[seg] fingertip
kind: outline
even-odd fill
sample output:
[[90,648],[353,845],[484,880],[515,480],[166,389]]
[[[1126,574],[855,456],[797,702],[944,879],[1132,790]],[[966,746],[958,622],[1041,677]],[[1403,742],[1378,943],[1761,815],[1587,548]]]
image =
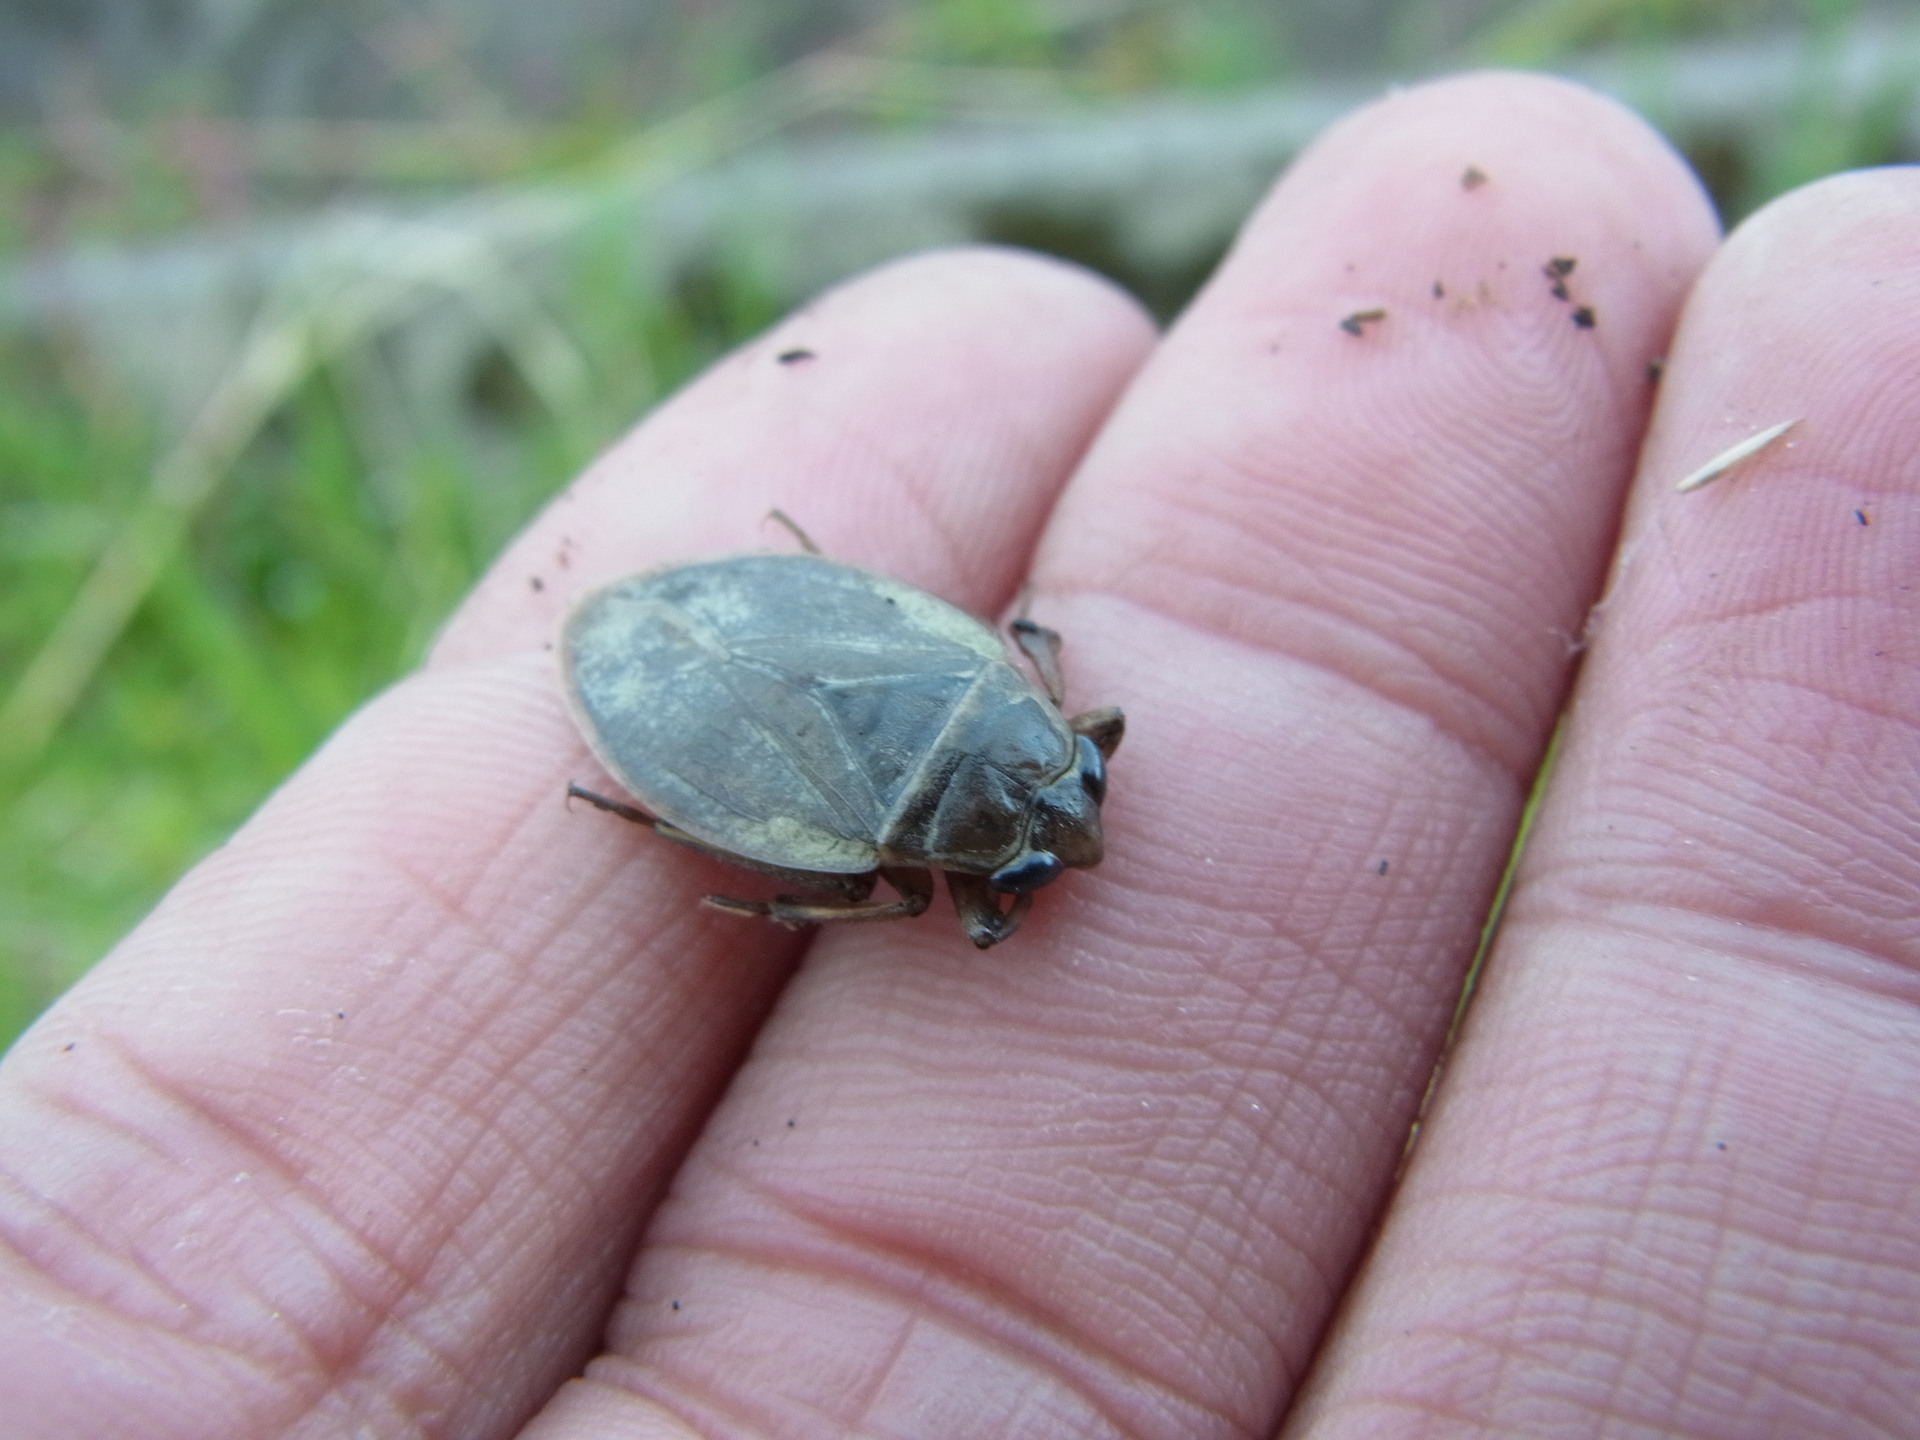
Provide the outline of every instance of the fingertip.
[[1156,338],[1146,311],[1117,286],[1077,266],[1006,248],[971,247],[924,253],[886,265],[830,290],[710,367],[609,448],[535,520],[484,577],[433,648],[433,664],[482,660],[549,642],[572,599],[595,584],[667,560],[746,550],[773,542],[763,524],[775,507],[793,516],[830,555],[890,572],[983,612],[1005,600],[1059,488]]
[[[1712,201],[1684,158],[1646,120],[1613,99],[1572,81],[1529,73],[1489,71],[1450,77],[1392,92],[1333,127],[1302,154],[1243,232],[1241,245],[1298,270],[1297,252],[1319,250],[1330,283],[1406,278],[1406,292],[1382,294],[1387,305],[1432,297],[1456,308],[1476,293],[1459,284],[1465,273],[1483,271],[1488,248],[1527,243],[1526,257],[1605,255],[1615,263],[1611,277],[1587,269],[1576,289],[1603,336],[1628,332],[1642,315],[1670,313],[1720,239]],[[1513,290],[1490,275],[1491,294],[1504,301]],[[1432,272],[1403,275],[1412,256]]]
[[1725,256],[1716,262],[1716,268],[1749,267],[1772,253],[1778,244],[1813,242],[1823,253],[1835,245],[1866,247],[1872,254],[1911,254],[1912,228],[1916,215],[1920,213],[1920,166],[1903,165],[1860,169],[1822,177],[1774,199],[1746,219],[1728,239]]
[[926,284],[967,295],[1005,312],[1007,319],[1043,319],[1073,327],[1086,342],[1106,341],[1119,350],[1139,351],[1152,344],[1157,334],[1155,322],[1143,303],[1122,285],[1093,269],[1063,257],[1009,245],[973,244],[920,252],[886,264],[847,285],[901,285],[917,290]]
[[1529,72],[1486,70],[1451,76],[1395,90],[1332,127],[1300,158],[1296,173],[1321,165],[1348,166],[1354,148],[1386,147],[1414,165],[1425,155],[1458,155],[1461,164],[1440,177],[1490,209],[1527,200],[1525,185],[1575,182],[1591,200],[1600,187],[1630,187],[1633,219],[1670,211],[1696,243],[1712,244],[1717,232],[1710,197],[1682,155],[1640,114],[1608,96],[1572,80]]
[[[1730,236],[1701,279],[1682,326],[1683,341],[1699,326],[1753,326],[1754,307],[1811,334],[1826,331],[1832,305],[1858,306],[1870,330],[1873,315],[1896,315],[1908,301],[1916,265],[1915,235],[1920,234],[1920,166],[1896,166],[1847,172],[1819,179],[1777,198],[1747,218]],[[1768,371],[1767,352],[1750,355],[1755,371]],[[1834,336],[1850,343],[1857,333]]]
[[[1854,510],[1868,515],[1878,498],[1910,488],[1910,437],[1920,426],[1920,402],[1910,381],[1920,363],[1920,331],[1913,322],[1920,289],[1920,167],[1892,167],[1831,176],[1781,196],[1748,218],[1729,238],[1703,273],[1680,320],[1641,471],[1642,492],[1628,533],[1660,516],[1669,517],[1675,538],[1705,525],[1724,542],[1736,536],[1771,546],[1784,526],[1804,524],[1811,535],[1823,532],[1815,516],[1797,514],[1804,503],[1824,504],[1851,524]],[[1704,492],[1673,497],[1675,484],[1736,444],[1789,422],[1792,428],[1778,443],[1720,474]],[[1802,546],[1767,573],[1774,582],[1807,583],[1806,569],[1821,552]],[[1796,475],[1806,483],[1756,485],[1756,477]]]
[[[1598,583],[1653,395],[1648,364],[1666,352],[1682,302],[1717,240],[1717,220],[1695,177],[1655,130],[1615,103],[1568,81],[1491,72],[1412,87],[1365,107],[1312,145],[1250,220],[1233,251],[1142,373],[1058,510],[1039,564],[1044,587],[1118,594],[1378,685],[1522,773],[1529,773],[1561,696],[1570,649]],[[1435,626],[1436,605],[1456,620]]]

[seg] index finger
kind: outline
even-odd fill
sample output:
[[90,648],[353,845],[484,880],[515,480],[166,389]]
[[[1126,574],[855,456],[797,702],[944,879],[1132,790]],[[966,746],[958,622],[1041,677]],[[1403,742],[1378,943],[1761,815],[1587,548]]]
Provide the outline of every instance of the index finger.
[[699,909],[705,861],[563,800],[591,763],[562,708],[546,645],[569,594],[620,571],[689,551],[753,548],[769,505],[790,508],[845,558],[876,563],[978,610],[1006,601],[1054,494],[1152,337],[1139,309],[1090,277],[1034,259],[978,252],[907,262],[828,297],[728,360],[615,448],[521,538],[450,626],[429,668],[370,705],[18,1045],[0,1075],[0,1381],[11,1435],[132,1433],[145,1437],[384,1432],[402,1424],[473,1436],[502,1433],[580,1362],[599,1331],[635,1233],[805,942],[787,932]]

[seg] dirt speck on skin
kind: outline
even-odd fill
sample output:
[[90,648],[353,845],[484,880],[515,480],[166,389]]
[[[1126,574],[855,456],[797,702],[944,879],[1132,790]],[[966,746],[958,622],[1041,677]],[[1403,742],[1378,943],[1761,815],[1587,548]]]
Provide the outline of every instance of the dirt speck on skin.
[[1338,327],[1350,335],[1357,337],[1361,336],[1365,325],[1382,321],[1387,317],[1387,311],[1381,307],[1369,310],[1353,312],[1342,319]]
[[791,365],[817,359],[816,353],[809,349],[803,348],[795,348],[781,352],[777,357],[777,363],[784,365]]
[[1856,509],[1853,513],[1857,524],[1863,527],[1868,526],[1872,523],[1870,515],[1862,509]]
[[1432,287],[1432,294],[1434,299],[1442,299],[1445,295],[1445,291],[1443,283],[1438,280],[1434,280]]
[[1664,376],[1665,357],[1653,357],[1647,362],[1646,371],[1647,382],[1651,385],[1657,385]]
[[544,583],[541,577],[536,575],[529,578],[529,584],[531,589],[536,593],[544,591]]
[[1571,318],[1575,326],[1581,329],[1592,330],[1597,324],[1597,317],[1592,307],[1582,306],[1572,312]]
[[1553,257],[1541,267],[1542,273],[1550,280],[1550,292],[1555,299],[1567,303],[1571,298],[1569,288],[1566,283],[1566,277],[1572,273],[1578,263],[1575,257]]
[[1471,192],[1488,183],[1489,177],[1475,165],[1469,164],[1463,172],[1459,182],[1463,190]]

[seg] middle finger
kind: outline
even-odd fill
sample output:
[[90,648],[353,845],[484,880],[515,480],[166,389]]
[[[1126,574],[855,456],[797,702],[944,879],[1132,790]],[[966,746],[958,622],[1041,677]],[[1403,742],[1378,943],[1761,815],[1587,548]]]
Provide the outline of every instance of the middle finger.
[[1043,893],[1020,937],[985,958],[968,953],[946,920],[823,936],[659,1215],[606,1356],[548,1418],[543,1437],[680,1418],[779,1432],[1249,1433],[1270,1425],[1312,1350],[1388,1184],[1560,694],[1649,401],[1648,368],[1715,233],[1699,189],[1657,137],[1615,107],[1554,82],[1489,76],[1391,98],[1344,125],[1301,160],[1131,391],[1057,510],[1036,565],[1036,617],[1063,630],[1075,702],[1124,704],[1133,732],[1114,767],[1107,864]]

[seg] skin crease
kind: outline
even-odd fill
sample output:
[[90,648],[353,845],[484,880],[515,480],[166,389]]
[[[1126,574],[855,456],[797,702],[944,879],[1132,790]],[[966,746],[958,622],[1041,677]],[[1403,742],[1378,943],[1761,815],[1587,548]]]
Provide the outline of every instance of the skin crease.
[[[1719,250],[1710,210],[1678,160],[1633,116],[1559,81],[1482,75],[1401,92],[1344,121],[1290,170],[1198,301],[1163,340],[1111,288],[1061,266],[997,251],[922,257],[836,291],[720,365],[608,453],[503,555],[416,675],[370,705],[15,1048],[0,1071],[0,1390],[16,1437],[1263,1436],[1910,1434],[1920,1397],[1920,1131],[1916,1094],[1920,477],[1920,178],[1900,171],[1836,178],[1769,207]],[[733,873],[561,798],[600,779],[565,719],[545,647],[573,595],[660,560],[785,544],[760,518],[777,503],[832,553],[994,614],[1032,577],[1032,615],[1065,633],[1069,706],[1119,703],[1130,717],[1105,810],[1108,860],[1043,892],[1019,937],[978,955],[940,902],[922,921],[794,936],[695,906]],[[1401,1185],[1394,1180],[1489,899],[1586,636],[1565,742],[1494,955]],[[1672,483],[1739,438],[1798,414],[1789,439],[1690,496]]]

